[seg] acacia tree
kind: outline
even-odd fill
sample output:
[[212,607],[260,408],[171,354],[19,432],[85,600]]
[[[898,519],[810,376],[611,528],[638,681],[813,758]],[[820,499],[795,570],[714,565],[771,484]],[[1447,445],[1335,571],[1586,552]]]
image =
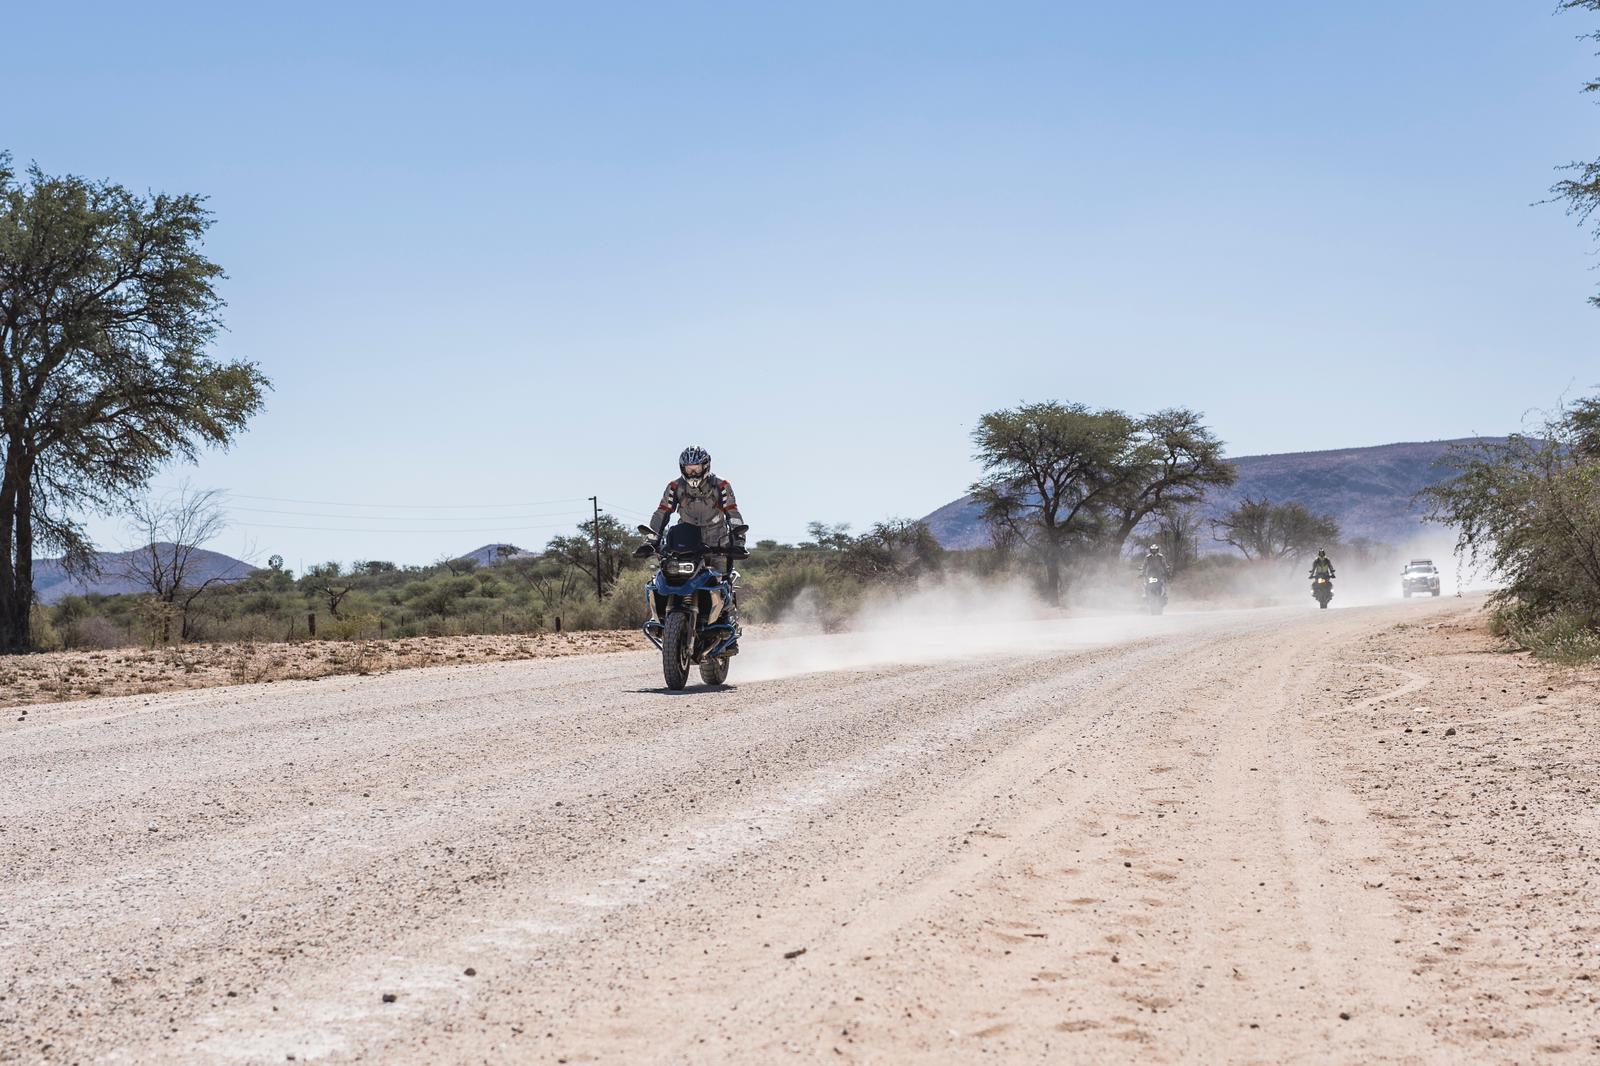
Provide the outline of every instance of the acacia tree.
[[1053,599],[1060,596],[1062,566],[1070,545],[1076,542],[1093,544],[1103,532],[1105,516],[1117,493],[1125,491],[1139,464],[1136,420],[1117,410],[1092,411],[1084,405],[1049,401],[984,414],[972,436],[986,475],[969,489],[986,522],[1003,529],[1036,553],[1044,564],[1047,590]]
[[307,595],[327,604],[331,617],[340,619],[340,610],[344,600],[355,590],[355,570],[345,576],[338,561],[330,561],[323,564],[315,564],[309,567],[300,583]]
[[191,621],[197,600],[215,585],[244,578],[250,571],[248,564],[236,562],[223,570],[199,576],[200,551],[227,526],[227,517],[220,504],[221,493],[216,490],[192,491],[186,486],[170,497],[144,497],[133,500],[129,508],[128,523],[139,543],[123,557],[122,575],[147,591],[159,606],[159,637],[162,644],[171,639],[170,622],[175,615],[180,621],[180,638],[188,641],[192,632]]
[[918,520],[893,518],[876,524],[868,531],[853,539],[841,551],[840,564],[845,573],[863,581],[884,580],[909,580],[942,569],[944,550],[926,523]]
[[830,551],[844,551],[855,541],[850,532],[850,523],[839,523],[831,524],[820,521],[813,521],[808,523],[809,544],[819,549]]
[[[632,559],[632,542],[636,539],[630,529],[609,514],[603,513],[599,516],[599,579],[602,586],[608,588],[612,586]],[[595,520],[589,519],[579,523],[577,535],[559,535],[551,539],[546,546],[546,556],[556,559],[587,574],[593,581],[596,577]]]
[[1237,506],[1212,523],[1215,539],[1237,548],[1248,560],[1269,560],[1300,557],[1324,545],[1337,542],[1340,532],[1336,520],[1329,514],[1314,514],[1300,503],[1275,504],[1265,497],[1256,500],[1246,495]]
[[261,406],[268,382],[250,362],[218,362],[204,353],[220,328],[222,301],[213,287],[223,272],[199,250],[212,218],[197,195],[136,195],[118,184],[44,175],[36,166],[19,180],[8,155],[0,154],[0,449],[0,654],[29,648],[34,555],[38,549],[60,551],[71,568],[84,568],[93,548],[74,516],[88,510],[108,511],[143,486],[162,464],[173,458],[190,459],[205,445],[226,446]]
[[508,564],[506,572],[512,577],[522,582],[537,595],[547,612],[555,612],[576,596],[580,585],[579,576],[581,572],[561,561],[540,558],[511,560]]
[[1173,576],[1180,574],[1198,561],[1201,520],[1196,507],[1172,503],[1163,506],[1144,528],[1152,534],[1151,539],[1162,548]]
[[1112,496],[1105,548],[1111,556],[1120,556],[1130,535],[1148,518],[1199,504],[1208,488],[1231,486],[1238,479],[1235,467],[1223,458],[1223,443],[1203,422],[1201,413],[1177,407],[1145,416],[1136,426],[1138,445],[1132,457],[1137,467],[1119,480],[1121,490]]

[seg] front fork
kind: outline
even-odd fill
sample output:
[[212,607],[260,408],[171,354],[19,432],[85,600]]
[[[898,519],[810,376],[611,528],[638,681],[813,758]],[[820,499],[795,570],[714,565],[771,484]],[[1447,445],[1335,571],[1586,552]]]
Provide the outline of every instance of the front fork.
[[702,635],[719,634],[717,642],[703,654],[694,656],[696,662],[719,657],[738,641],[741,631],[738,616],[736,593],[738,574],[733,570],[726,584],[725,603],[721,619],[701,630],[698,624],[698,612],[692,603],[685,604],[682,597],[668,597],[662,608],[658,610],[653,584],[645,587],[651,616],[642,627],[645,636],[659,650],[663,648],[662,634],[665,627],[662,615],[676,609],[686,611],[690,617],[690,631],[695,644]]
[[655,592],[646,591],[651,607],[651,618],[644,623],[643,633],[659,651],[663,647],[662,634],[665,628],[663,616],[677,610],[688,615],[691,651],[698,635],[697,612],[692,603],[686,604],[681,597],[668,597],[663,609],[658,613],[655,603]]

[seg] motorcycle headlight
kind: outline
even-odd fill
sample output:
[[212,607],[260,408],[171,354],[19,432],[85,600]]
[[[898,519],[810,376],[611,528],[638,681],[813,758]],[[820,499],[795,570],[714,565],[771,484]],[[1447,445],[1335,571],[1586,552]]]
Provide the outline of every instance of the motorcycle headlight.
[[675,561],[668,565],[669,572],[677,575],[686,576],[694,574],[698,566],[692,561]]

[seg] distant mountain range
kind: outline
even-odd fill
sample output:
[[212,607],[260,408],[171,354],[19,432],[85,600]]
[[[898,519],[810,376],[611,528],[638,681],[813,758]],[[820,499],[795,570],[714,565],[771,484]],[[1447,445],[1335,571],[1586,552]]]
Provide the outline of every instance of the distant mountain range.
[[[59,558],[38,559],[34,560],[34,586],[38,603],[52,606],[70,595],[112,595],[148,592],[136,579],[129,576],[130,564],[138,551],[96,553],[94,572],[75,578],[67,574]],[[230,582],[244,579],[256,570],[255,566],[224,554],[198,548],[193,555],[192,584],[215,580]],[[538,555],[509,544],[487,544],[456,558],[472,559],[480,566],[493,566],[508,560],[533,558]],[[171,544],[157,544],[157,550],[170,550]]]
[[[1243,496],[1266,497],[1276,503],[1299,502],[1315,513],[1331,513],[1338,522],[1344,538],[1365,537],[1399,546],[1421,528],[1421,508],[1411,501],[1417,492],[1448,477],[1448,469],[1439,465],[1452,446],[1486,438],[1461,438],[1456,440],[1402,443],[1339,450],[1247,456],[1232,459],[1240,475],[1234,487],[1209,493],[1199,508],[1204,519],[1216,518],[1237,504]],[[963,496],[923,518],[942,545],[951,549],[987,546],[990,535],[972,498]],[[1225,545],[1208,543],[1203,533],[1201,551],[1230,551]]]
[[[35,559],[34,564],[34,590],[39,603],[51,605],[70,595],[138,593],[148,591],[129,575],[131,561],[141,552],[96,553],[94,572],[80,577],[67,575],[60,559]],[[244,579],[257,568],[250,564],[223,554],[197,548],[192,557],[192,584],[198,584],[210,580],[235,581]],[[172,544],[156,544],[155,548],[162,552],[171,550]]]

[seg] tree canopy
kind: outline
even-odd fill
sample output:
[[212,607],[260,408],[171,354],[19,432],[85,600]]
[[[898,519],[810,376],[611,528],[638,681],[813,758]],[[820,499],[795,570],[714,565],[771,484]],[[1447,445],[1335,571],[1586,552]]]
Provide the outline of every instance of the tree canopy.
[[984,414],[972,436],[986,473],[970,490],[985,519],[1006,542],[1024,544],[1042,561],[1049,594],[1059,596],[1063,564],[1073,551],[1101,556],[1119,554],[1136,528],[1153,514],[1198,501],[1208,486],[1233,484],[1236,472],[1222,457],[1222,444],[1193,411],[1176,408],[1137,418],[1120,411],[1049,401]]
[[1340,535],[1339,525],[1331,515],[1313,513],[1298,502],[1275,504],[1266,498],[1253,499],[1247,496],[1239,504],[1213,523],[1215,539],[1236,547],[1247,559],[1265,560],[1301,557],[1338,540]]

